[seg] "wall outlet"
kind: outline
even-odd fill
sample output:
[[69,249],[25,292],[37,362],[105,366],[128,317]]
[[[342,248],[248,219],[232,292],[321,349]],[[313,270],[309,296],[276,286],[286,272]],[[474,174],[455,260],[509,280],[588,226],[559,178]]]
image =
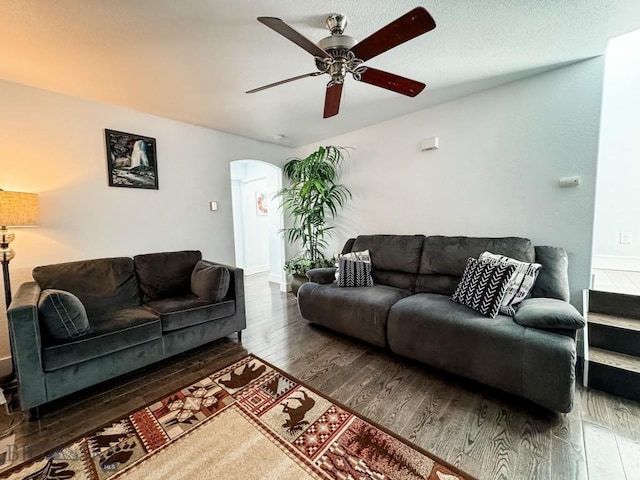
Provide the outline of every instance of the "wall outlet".
[[631,244],[632,242],[632,233],[630,232],[620,232],[620,244]]

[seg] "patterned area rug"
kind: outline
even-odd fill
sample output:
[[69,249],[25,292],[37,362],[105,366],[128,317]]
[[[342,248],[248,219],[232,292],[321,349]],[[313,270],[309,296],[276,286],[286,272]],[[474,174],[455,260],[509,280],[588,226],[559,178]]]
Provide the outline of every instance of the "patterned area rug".
[[3,474],[0,478],[21,479],[191,479],[316,479],[373,480],[392,479],[459,480],[472,478],[425,451],[409,444],[255,356],[249,356],[201,380],[79,439]]

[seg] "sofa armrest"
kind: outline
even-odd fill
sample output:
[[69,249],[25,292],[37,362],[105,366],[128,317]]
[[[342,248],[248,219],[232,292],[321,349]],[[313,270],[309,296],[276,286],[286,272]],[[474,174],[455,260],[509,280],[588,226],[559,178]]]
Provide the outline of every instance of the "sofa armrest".
[[19,382],[19,396],[21,408],[25,410],[47,402],[47,397],[41,353],[42,341],[38,315],[38,302],[40,295],[40,288],[36,282],[30,282],[20,285],[7,312],[11,348],[15,373]]
[[552,298],[530,298],[525,300],[518,305],[514,317],[514,321],[519,324],[526,327],[545,329],[578,330],[584,328],[586,324],[584,317],[571,304],[566,301]]
[[246,328],[246,310],[245,301],[244,278],[244,272],[242,268],[237,267],[211,261],[207,260],[201,260],[210,265],[226,267],[229,271],[230,275],[230,285],[227,297],[234,299],[236,304],[236,316],[238,319],[238,331]]
[[306,275],[309,280],[314,283],[325,284],[331,283],[335,281],[335,273],[337,269],[334,267],[330,267],[326,268],[315,268],[308,271]]

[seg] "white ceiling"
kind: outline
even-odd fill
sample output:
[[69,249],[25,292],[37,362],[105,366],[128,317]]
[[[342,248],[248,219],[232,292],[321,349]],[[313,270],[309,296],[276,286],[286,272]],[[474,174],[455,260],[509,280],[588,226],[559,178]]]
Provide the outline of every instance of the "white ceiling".
[[[350,0],[225,0],[0,0],[0,78],[78,97],[124,107],[269,142],[300,146],[393,118],[549,68],[604,53],[607,39],[640,28],[640,0],[394,0],[378,1]],[[366,62],[371,66],[427,83],[427,89],[413,99],[347,78],[339,116],[322,120],[326,76],[308,78],[250,95],[244,91],[269,83],[314,71],[313,56],[255,20],[257,16],[278,16],[315,43],[328,34],[323,21],[332,12],[344,13],[350,19],[346,33],[360,40],[418,5],[425,6],[437,23],[436,29]],[[280,134],[286,137],[278,141],[272,138]]]

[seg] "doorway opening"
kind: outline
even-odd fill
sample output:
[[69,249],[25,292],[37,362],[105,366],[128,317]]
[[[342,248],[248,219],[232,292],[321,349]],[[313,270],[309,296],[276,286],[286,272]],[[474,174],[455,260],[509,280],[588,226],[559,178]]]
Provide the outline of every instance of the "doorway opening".
[[282,188],[282,173],[280,168],[263,161],[247,159],[234,161],[230,163],[235,255],[236,265],[244,269],[245,275],[268,274],[269,282],[277,283],[282,291],[286,291],[286,277],[283,269],[285,252],[283,236],[278,232],[283,228],[284,220],[279,198],[274,197],[275,193]]
[[605,68],[596,190],[592,270],[592,289],[640,296],[640,190],[637,185],[640,180],[640,165],[636,155],[640,147],[640,138],[637,133],[640,128],[640,93],[637,86],[640,81],[640,29],[610,40],[607,46]]

